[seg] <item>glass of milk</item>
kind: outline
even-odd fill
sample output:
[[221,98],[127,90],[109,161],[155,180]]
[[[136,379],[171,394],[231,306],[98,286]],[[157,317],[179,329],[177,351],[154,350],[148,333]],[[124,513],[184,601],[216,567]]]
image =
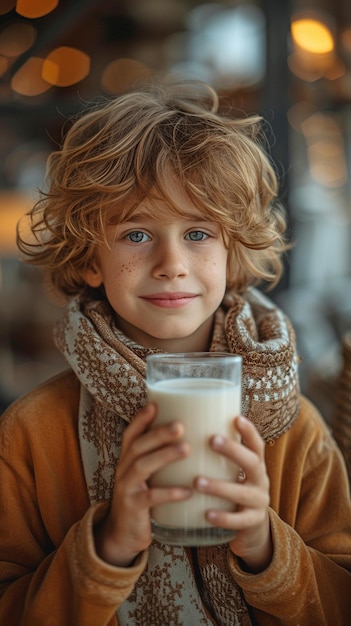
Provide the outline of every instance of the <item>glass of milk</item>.
[[[205,353],[154,354],[147,357],[147,384],[149,401],[157,404],[158,410],[154,425],[180,420],[184,426],[184,439],[190,446],[190,453],[188,457],[174,462],[153,474],[149,482],[153,486],[181,486],[192,487],[194,478],[200,475],[228,481],[237,481],[239,468],[223,456],[211,449],[209,442],[211,436],[217,434],[233,438],[240,438],[233,425],[234,418],[241,413],[241,388],[242,358],[237,355],[213,352]],[[233,510],[233,504],[221,498],[197,492],[195,488],[189,500],[158,505],[152,509],[151,518],[153,538],[162,543],[187,546],[216,545],[230,540],[236,535],[234,531],[215,527],[206,520],[205,512],[209,509]]]

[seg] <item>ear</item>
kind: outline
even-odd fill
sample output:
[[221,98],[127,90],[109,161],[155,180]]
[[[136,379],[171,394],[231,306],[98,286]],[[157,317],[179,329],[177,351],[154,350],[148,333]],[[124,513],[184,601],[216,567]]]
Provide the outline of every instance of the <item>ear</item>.
[[84,278],[86,282],[90,287],[97,288],[101,286],[103,282],[103,279],[101,271],[95,262],[93,262],[91,266],[84,272]]

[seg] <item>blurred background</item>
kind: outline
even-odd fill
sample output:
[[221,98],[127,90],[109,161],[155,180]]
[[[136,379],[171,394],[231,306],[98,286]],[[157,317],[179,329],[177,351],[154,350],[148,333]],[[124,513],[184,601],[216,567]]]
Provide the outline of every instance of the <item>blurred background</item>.
[[271,296],[288,313],[296,328],[300,362],[301,389],[316,403],[328,421],[333,413],[335,380],[341,365],[341,341],[351,326],[351,8],[350,0],[226,0],[214,2],[191,0],[0,0],[0,408],[66,366],[52,344],[52,327],[62,310],[62,302],[45,288],[41,276],[19,262],[15,242],[16,222],[30,207],[44,181],[46,156],[61,143],[63,128],[68,119],[96,98],[118,94],[137,81],[170,74],[179,77],[201,79],[213,85],[238,114],[259,113],[266,119],[270,149],[281,183],[281,197],[288,209],[290,237],[297,243],[287,257],[284,277]]

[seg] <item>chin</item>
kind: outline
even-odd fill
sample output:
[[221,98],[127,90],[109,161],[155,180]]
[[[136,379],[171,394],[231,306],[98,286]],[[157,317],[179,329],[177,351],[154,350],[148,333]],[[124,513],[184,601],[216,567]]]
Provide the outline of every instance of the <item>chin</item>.
[[168,333],[166,332],[162,333],[158,332],[151,335],[154,338],[158,340],[170,341],[185,340],[192,335],[192,334],[197,331],[191,331],[188,333],[183,331],[175,334],[174,329]]

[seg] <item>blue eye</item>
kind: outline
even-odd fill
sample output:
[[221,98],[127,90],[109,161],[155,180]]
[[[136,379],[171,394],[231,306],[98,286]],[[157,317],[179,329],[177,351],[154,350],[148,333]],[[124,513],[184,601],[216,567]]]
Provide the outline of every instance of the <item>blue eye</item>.
[[130,233],[129,232],[126,236],[126,240],[127,239],[133,243],[143,243],[149,240],[149,238],[147,234],[141,231],[134,231]]
[[208,234],[204,232],[199,230],[188,232],[186,236],[189,240],[194,241],[202,241],[207,238],[208,238],[209,235]]

